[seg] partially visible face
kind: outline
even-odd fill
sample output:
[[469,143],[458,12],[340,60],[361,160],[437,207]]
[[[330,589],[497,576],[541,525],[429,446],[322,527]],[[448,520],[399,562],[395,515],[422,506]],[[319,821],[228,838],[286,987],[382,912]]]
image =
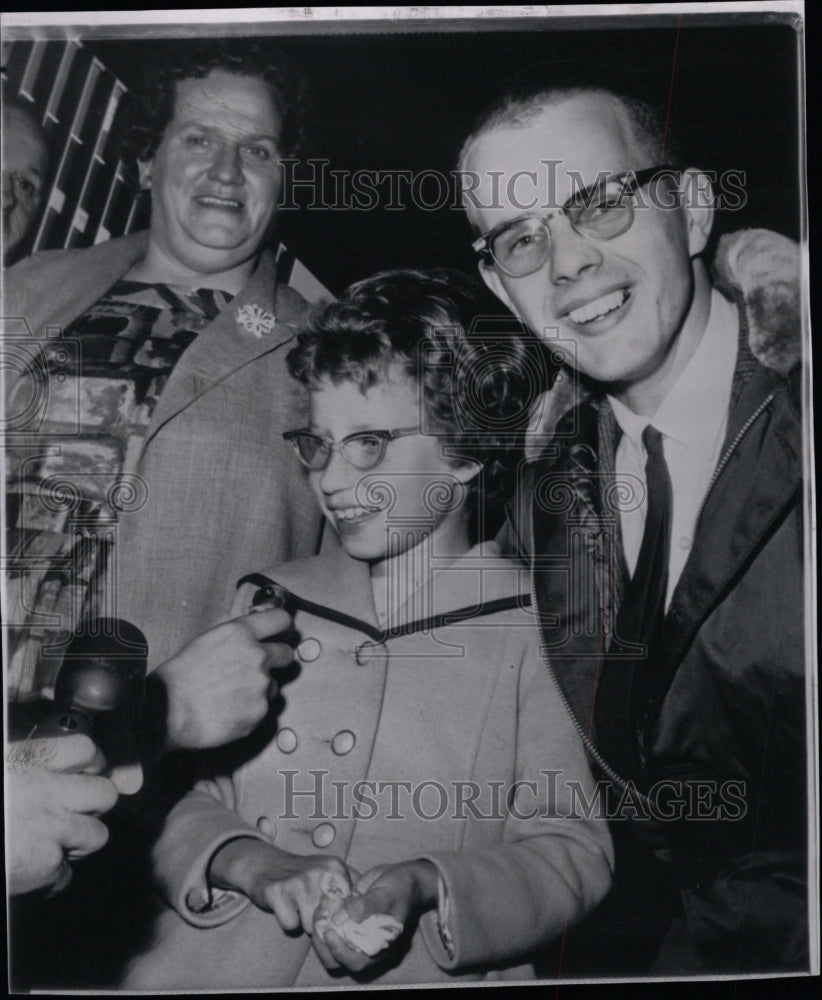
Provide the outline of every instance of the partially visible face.
[[215,70],[203,79],[186,79],[177,83],[175,113],[152,160],[141,166],[141,179],[152,191],[151,236],[166,254],[183,266],[198,273],[211,274],[238,266],[259,253],[275,212],[281,188],[280,150],[281,118],[270,87],[262,79]]
[[47,151],[38,129],[25,113],[13,107],[8,107],[3,110],[3,156],[2,185],[4,252],[8,254],[15,250],[26,236],[36,221],[43,197],[47,160]]
[[[459,510],[439,510],[440,505],[425,497],[443,494],[437,484],[454,485],[460,472],[442,457],[442,445],[437,437],[413,434],[388,442],[384,459],[374,470],[362,471],[353,467],[335,450],[325,470],[309,473],[311,486],[327,518],[339,534],[346,551],[354,557],[375,564],[405,552],[433,532],[444,534],[456,526]],[[356,383],[345,381],[336,385],[327,380],[310,395],[311,428],[314,433],[337,442],[354,433],[366,430],[384,430],[420,426],[420,406],[415,384],[397,371],[395,379],[375,386],[363,395]]]
[[[586,375],[606,384],[635,383],[651,377],[664,366],[667,354],[688,313],[693,291],[692,248],[686,210],[651,206],[636,208],[632,227],[625,233],[605,242],[577,235],[563,215],[550,220],[551,250],[549,258],[539,271],[523,277],[510,277],[483,262],[479,269],[488,286],[539,336],[551,339],[552,346],[564,352],[567,362]],[[523,128],[500,128],[480,136],[469,149],[465,168],[480,175],[479,199],[478,224],[481,232],[523,214],[523,205],[530,196],[541,206],[563,204],[582,185],[592,184],[600,174],[638,170],[655,165],[635,137],[626,111],[620,102],[606,94],[584,93],[563,98],[546,108]],[[490,171],[503,171],[495,203],[491,203]],[[549,192],[547,161],[558,161],[555,192]],[[515,171],[537,171],[538,185]],[[518,185],[506,185],[506,178],[519,177]]]

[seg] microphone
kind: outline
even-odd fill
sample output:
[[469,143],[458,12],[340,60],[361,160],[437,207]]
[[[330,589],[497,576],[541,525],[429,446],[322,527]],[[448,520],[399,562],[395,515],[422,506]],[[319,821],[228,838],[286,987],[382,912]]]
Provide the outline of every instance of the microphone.
[[141,630],[127,620],[114,618],[97,618],[85,623],[75,634],[67,647],[56,679],[53,712],[39,723],[31,734],[31,738],[45,738],[82,733],[89,736],[101,749],[111,770],[111,779],[122,794],[135,794],[142,785],[142,768],[140,764],[141,726],[149,644]]

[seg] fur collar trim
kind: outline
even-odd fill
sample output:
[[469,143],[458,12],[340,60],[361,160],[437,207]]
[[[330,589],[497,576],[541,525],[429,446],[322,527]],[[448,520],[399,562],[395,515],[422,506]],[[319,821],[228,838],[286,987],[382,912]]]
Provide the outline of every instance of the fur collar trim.
[[727,296],[738,300],[741,295],[748,322],[749,344],[752,353],[761,364],[785,376],[802,360],[802,337],[801,262],[799,244],[771,231],[762,229],[747,229],[720,238],[712,269],[715,286]]

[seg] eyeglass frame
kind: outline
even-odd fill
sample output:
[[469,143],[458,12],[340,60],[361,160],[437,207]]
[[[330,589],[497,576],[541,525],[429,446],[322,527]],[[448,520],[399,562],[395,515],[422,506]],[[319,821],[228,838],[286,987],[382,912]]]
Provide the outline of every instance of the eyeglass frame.
[[[374,464],[363,467],[351,461],[343,454],[344,461],[359,471],[367,471],[377,468],[384,461],[388,444],[395,439],[423,433],[418,426],[388,429],[380,429],[359,431],[345,436],[341,441],[336,442],[315,433],[308,428],[303,428],[284,432],[282,437],[291,444],[301,463],[312,472],[320,472],[325,470],[330,462],[334,452],[344,448],[346,444],[353,438],[367,436],[375,437],[382,441],[382,448],[379,458]],[[327,459],[321,467],[313,468],[307,463],[300,452],[297,440],[298,436],[309,436],[321,442],[329,448]]]
[[[481,236],[472,243],[472,248],[481,258],[497,267],[509,277],[525,277],[535,272],[544,265],[550,254],[551,244],[551,234],[547,224],[549,220],[557,215],[565,215],[575,232],[585,238],[606,241],[622,235],[630,229],[634,220],[633,206],[629,202],[630,214],[630,221],[625,228],[609,236],[595,237],[578,231],[572,219],[568,214],[568,208],[591,199],[599,190],[609,183],[616,181],[626,186],[620,196],[632,195],[656,176],[670,176],[681,172],[675,168],[657,165],[637,171],[633,170],[608,175],[595,183],[571,196],[556,210],[547,214],[528,212],[499,224]],[[490,244],[499,235],[523,220],[533,218],[541,223],[548,235],[548,243],[545,257],[536,267],[521,274],[513,274],[505,269],[494,257]]]

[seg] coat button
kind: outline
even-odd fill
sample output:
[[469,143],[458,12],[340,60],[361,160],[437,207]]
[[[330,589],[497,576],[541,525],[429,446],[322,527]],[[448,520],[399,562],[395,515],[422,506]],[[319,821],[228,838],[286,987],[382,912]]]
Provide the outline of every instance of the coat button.
[[281,752],[287,754],[292,753],[297,749],[298,741],[297,735],[294,730],[286,727],[279,730],[276,736],[276,745]]
[[190,890],[186,897],[186,905],[190,911],[198,914],[208,909],[210,902],[210,895],[207,888],[202,887]]
[[374,645],[372,642],[366,641],[356,648],[355,655],[356,663],[362,666],[367,665],[372,656]]
[[365,641],[361,645],[356,647],[354,651],[356,663],[362,666],[369,664],[377,666],[384,666],[387,662],[387,650],[384,644],[371,641]]
[[354,747],[356,740],[355,734],[349,730],[342,730],[335,735],[332,740],[331,747],[334,754],[341,756],[348,754]]
[[322,650],[321,643],[315,638],[307,638],[301,642],[297,648],[297,655],[300,661],[305,662],[312,662],[320,657]]
[[274,823],[266,816],[260,816],[256,823],[257,830],[270,841],[273,842],[276,835],[276,828]]
[[325,848],[331,845],[336,837],[336,830],[333,824],[329,823],[320,823],[314,830],[312,836],[312,840],[315,846],[319,848]]

